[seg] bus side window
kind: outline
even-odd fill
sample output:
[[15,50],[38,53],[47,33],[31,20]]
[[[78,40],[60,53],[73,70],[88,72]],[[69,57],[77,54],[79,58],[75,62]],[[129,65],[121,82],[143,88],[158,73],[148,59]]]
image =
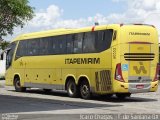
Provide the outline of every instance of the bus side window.
[[84,33],[83,47],[83,52],[86,53],[91,53],[96,52],[95,45],[95,32],[86,32],[88,33]]
[[74,40],[73,37],[74,39],[73,35],[66,35],[66,40],[67,50],[67,54],[72,54],[73,52],[74,47],[73,49]]
[[77,33],[79,34],[75,34],[74,39],[74,53],[82,53],[82,47],[83,37],[84,33]]
[[109,30],[98,31],[96,39],[96,46],[97,52],[99,52],[109,49],[112,41],[113,31],[112,29],[107,29]]
[[47,40],[48,44],[47,45],[49,46],[46,46],[47,52],[48,55],[52,55],[53,53],[53,47],[55,49],[55,45],[53,46],[53,42],[52,37],[48,37],[44,39]]
[[39,55],[50,55],[54,54],[55,50],[52,49],[55,49],[55,44],[53,44],[53,37],[46,37],[44,38],[40,38],[40,40],[39,47],[40,45],[39,50]]
[[17,48],[15,60],[21,57],[26,56],[27,52],[26,54],[27,50],[27,40],[22,40],[24,41],[20,41],[18,45],[18,48]]
[[34,39],[32,40],[28,40],[28,50],[27,54],[30,56],[35,56],[39,55],[39,49],[40,39],[36,40],[38,39]]
[[48,39],[48,54],[51,55],[57,54],[56,53],[56,41],[54,36],[46,38]]
[[47,38],[38,38],[40,39],[39,44],[39,48],[38,52],[39,50],[39,55],[45,55],[47,51],[46,48],[48,44]]
[[59,48],[57,48],[58,50],[58,54],[65,54],[66,52],[66,35],[60,35],[62,36],[58,36],[57,40],[58,38],[57,42],[58,41],[57,47]]
[[58,36],[53,36],[52,39],[52,54],[58,54],[59,52],[58,47],[59,49],[58,44]]

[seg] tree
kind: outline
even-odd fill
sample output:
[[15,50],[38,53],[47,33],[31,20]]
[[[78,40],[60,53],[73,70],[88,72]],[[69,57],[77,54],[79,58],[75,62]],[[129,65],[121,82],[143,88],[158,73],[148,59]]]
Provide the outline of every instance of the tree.
[[23,27],[27,21],[31,20],[33,18],[34,14],[33,9],[34,11],[34,8],[28,5],[28,0],[0,0],[0,39],[2,39],[2,37],[7,35],[8,34],[13,34],[13,29],[18,26]]
[[6,49],[10,42],[6,41],[1,41],[0,45],[0,49],[4,50],[5,49]]

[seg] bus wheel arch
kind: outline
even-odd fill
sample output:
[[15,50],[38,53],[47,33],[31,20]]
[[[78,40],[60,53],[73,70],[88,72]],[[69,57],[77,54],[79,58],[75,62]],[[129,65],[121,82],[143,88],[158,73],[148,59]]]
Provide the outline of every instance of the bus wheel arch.
[[78,87],[76,83],[75,78],[72,76],[68,76],[66,79],[65,86],[65,90],[67,90],[68,96],[73,97],[78,97],[79,92]]
[[26,88],[21,86],[20,80],[20,76],[17,74],[15,74],[14,77],[13,84],[15,88],[15,91],[18,92],[25,92],[26,90]]
[[91,89],[89,79],[85,76],[81,76],[78,81],[78,85],[80,92],[81,97],[84,99],[90,99],[91,97]]

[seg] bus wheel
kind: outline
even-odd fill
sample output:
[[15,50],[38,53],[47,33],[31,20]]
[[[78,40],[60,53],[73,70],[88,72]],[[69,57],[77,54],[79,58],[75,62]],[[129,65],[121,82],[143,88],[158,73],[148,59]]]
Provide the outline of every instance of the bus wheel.
[[80,85],[80,93],[82,98],[85,99],[90,99],[91,95],[90,88],[88,81],[83,81]]
[[131,93],[118,93],[117,92],[116,97],[120,99],[125,99],[126,97],[130,97],[131,95]]
[[77,87],[74,81],[75,80],[70,80],[69,82],[68,80],[67,86],[67,90],[68,96],[73,97],[77,97],[78,95],[78,94],[77,90],[78,92]]
[[26,90],[26,88],[25,87],[21,87],[20,80],[19,76],[18,78],[17,76],[14,80],[14,85],[16,93],[17,92],[25,92]]

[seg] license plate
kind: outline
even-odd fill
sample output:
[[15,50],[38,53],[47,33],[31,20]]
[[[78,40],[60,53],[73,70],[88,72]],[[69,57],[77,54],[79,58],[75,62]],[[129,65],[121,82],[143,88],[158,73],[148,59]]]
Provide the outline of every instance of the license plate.
[[144,85],[136,85],[136,88],[139,89],[143,89],[144,87]]

